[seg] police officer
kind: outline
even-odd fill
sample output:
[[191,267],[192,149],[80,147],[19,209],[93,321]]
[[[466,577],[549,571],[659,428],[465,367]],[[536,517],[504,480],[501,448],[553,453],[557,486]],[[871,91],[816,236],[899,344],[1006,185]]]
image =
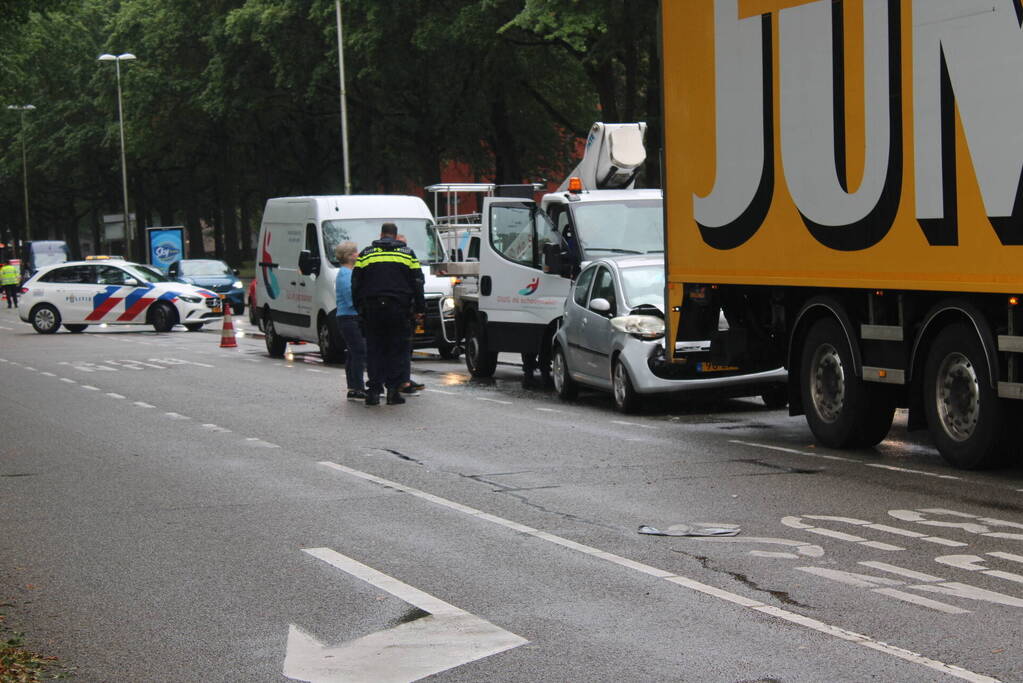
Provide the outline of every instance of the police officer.
[[364,329],[367,345],[368,381],[366,399],[366,406],[378,405],[381,392],[386,387],[386,403],[390,406],[406,402],[399,390],[404,380],[404,356],[408,354],[408,340],[411,335],[410,309],[418,319],[425,315],[424,279],[419,262],[411,249],[397,240],[397,226],[393,223],[383,223],[380,238],[360,253],[352,273],[352,292],[355,305],[364,322]]
[[12,308],[12,301],[14,309],[18,307],[18,291],[19,269],[10,263],[4,262],[0,269],[0,283],[6,295],[8,308]]

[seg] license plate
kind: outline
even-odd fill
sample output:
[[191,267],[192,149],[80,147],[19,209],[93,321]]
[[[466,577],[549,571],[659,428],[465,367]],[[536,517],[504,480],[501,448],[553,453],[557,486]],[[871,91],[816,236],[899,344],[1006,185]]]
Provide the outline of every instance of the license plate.
[[415,327],[415,334],[422,335],[420,334],[425,334],[425,326],[421,324],[420,324]]
[[219,304],[215,304],[212,309],[213,313],[218,313],[222,312],[222,306]]
[[712,363],[702,362],[697,364],[697,371],[706,373],[713,372],[719,372],[738,371],[740,367],[734,366],[718,365]]

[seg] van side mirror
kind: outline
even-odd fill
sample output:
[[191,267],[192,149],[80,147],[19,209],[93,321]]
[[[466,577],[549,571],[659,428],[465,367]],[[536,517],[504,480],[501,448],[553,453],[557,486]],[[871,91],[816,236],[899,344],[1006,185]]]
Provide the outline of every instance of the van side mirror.
[[298,267],[301,274],[308,276],[308,275],[319,274],[321,269],[320,258],[317,256],[313,256],[309,250],[302,250],[299,255]]
[[549,243],[543,245],[543,272],[554,274],[567,279],[572,279],[575,273],[571,256],[563,244],[553,244]]

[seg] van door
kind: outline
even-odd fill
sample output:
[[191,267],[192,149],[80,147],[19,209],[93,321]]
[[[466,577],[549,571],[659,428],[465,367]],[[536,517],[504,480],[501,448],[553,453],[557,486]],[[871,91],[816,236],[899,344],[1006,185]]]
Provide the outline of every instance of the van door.
[[275,322],[279,322],[280,335],[306,341],[316,341],[316,332],[313,328],[314,319],[312,313],[316,274],[303,274],[299,267],[299,259],[302,251],[307,250],[316,255],[320,254],[316,223],[308,223],[303,226],[289,226],[288,240],[293,246],[288,252],[287,258],[280,263],[280,278],[285,299],[280,316],[275,309]]
[[492,351],[537,352],[547,325],[561,315],[570,284],[568,280],[557,275],[544,273],[542,267],[543,245],[556,242],[559,238],[546,214],[531,200],[500,198],[485,198],[480,256],[480,282],[479,293],[480,309],[487,314],[487,344]]

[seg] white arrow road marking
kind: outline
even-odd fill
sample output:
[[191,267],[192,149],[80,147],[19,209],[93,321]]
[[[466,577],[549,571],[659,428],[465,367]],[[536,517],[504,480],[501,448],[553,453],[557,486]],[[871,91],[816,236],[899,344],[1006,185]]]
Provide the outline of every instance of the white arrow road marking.
[[528,643],[525,639],[329,548],[311,548],[303,551],[431,614],[422,618],[336,646],[327,646],[294,625],[290,625],[283,675],[296,680],[327,683],[347,681],[404,682],[417,680]]
[[336,463],[321,460],[319,464],[392,490],[401,492],[470,516],[482,521],[486,521],[625,568],[675,584],[683,588],[788,622],[944,674],[976,683],[997,683],[997,679],[956,666],[926,657],[918,653],[876,640],[866,635],[847,630],[800,614],[766,604],[671,572],[562,537],[449,500],[406,485]]

